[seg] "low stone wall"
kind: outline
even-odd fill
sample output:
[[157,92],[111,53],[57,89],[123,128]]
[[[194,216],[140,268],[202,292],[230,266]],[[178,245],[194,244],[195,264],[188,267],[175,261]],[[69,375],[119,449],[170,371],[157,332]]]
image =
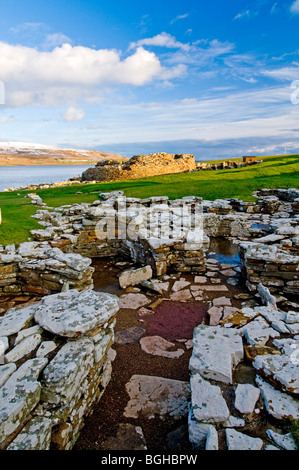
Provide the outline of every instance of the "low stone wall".
[[295,295],[299,293],[299,256],[295,256],[286,252],[275,245],[267,245],[260,243],[250,243],[240,245],[240,253],[243,266],[243,272],[247,279],[247,286],[251,292],[257,292],[257,287],[260,282],[269,289],[272,293],[291,294]]
[[159,154],[142,155],[132,157],[129,161],[124,163],[120,161],[107,161],[99,162],[96,166],[85,171],[82,176],[82,181],[108,181],[133,179],[153,176],[158,175],[178,173],[190,171],[194,171],[196,168],[195,160],[193,155],[176,155],[164,153],[157,153]]
[[[164,274],[168,271],[185,272],[205,272],[205,252],[209,245],[209,239],[201,228],[202,218],[199,223],[196,227],[195,212],[198,208],[195,204],[200,204],[201,198],[194,198],[171,201],[166,197],[156,197],[145,199],[125,198],[119,192],[101,195],[104,201],[96,201],[91,204],[74,205],[69,207],[63,207],[53,212],[39,210],[34,217],[47,226],[45,229],[31,231],[34,238],[40,240],[51,240],[51,244],[66,252],[74,252],[89,258],[106,257],[120,257],[132,260],[138,264],[151,266],[154,274],[158,276]],[[114,236],[109,237],[108,231],[110,224]],[[188,221],[184,229],[184,220]]]
[[28,242],[22,243],[17,250],[14,245],[10,245],[4,248],[0,251],[0,296],[6,296],[10,294],[18,295],[37,296],[48,295],[72,288],[80,290],[92,288],[93,284],[92,277],[94,270],[91,266],[91,259],[82,257],[81,255],[73,253],[63,253],[56,245],[55,241],[51,243],[46,241],[41,242]]
[[0,448],[10,450],[68,450],[73,447],[84,424],[85,417],[89,415],[101,397],[110,380],[112,368],[111,361],[113,357],[110,349],[114,339],[115,318],[119,308],[119,301],[117,297],[100,292],[71,290],[65,293],[45,297],[43,300],[18,310],[12,308],[0,320],[1,339],[0,364]]

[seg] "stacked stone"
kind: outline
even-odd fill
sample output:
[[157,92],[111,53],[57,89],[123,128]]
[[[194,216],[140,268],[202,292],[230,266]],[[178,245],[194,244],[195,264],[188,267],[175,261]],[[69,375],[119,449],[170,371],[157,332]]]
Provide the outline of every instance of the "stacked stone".
[[243,268],[243,272],[247,279],[247,286],[251,292],[256,292],[258,284],[260,283],[267,287],[272,293],[287,294],[295,294],[299,293],[299,256],[295,256],[287,253],[276,245],[267,245],[263,243],[247,243],[240,245],[240,254]]
[[93,283],[92,276],[95,269],[90,267],[92,261],[88,258],[83,258],[81,255],[72,253],[63,253],[59,248],[55,247],[48,242],[26,242],[21,244],[17,250],[14,245],[8,246],[0,252],[0,296],[11,294],[19,294],[31,296],[40,295],[45,295],[60,292],[64,289],[74,288],[79,290],[88,289],[93,287]]
[[157,153],[159,154],[142,155],[133,157],[128,161],[124,162],[115,160],[111,161],[107,160],[103,162],[99,162],[96,166],[85,171],[82,175],[82,181],[112,181],[126,179],[133,179],[157,175],[178,173],[190,171],[194,171],[196,168],[195,160],[193,155],[176,155],[164,153]]
[[89,415],[101,397],[110,380],[112,368],[110,350],[114,340],[114,328],[119,305],[118,298],[109,294],[92,291],[82,291],[72,290],[65,293],[45,297],[42,301],[18,310],[12,308],[0,320],[0,329],[3,336],[0,340],[1,351],[0,380],[0,448],[10,450],[47,450],[51,449],[66,450],[71,449],[75,443],[84,424],[85,417]]

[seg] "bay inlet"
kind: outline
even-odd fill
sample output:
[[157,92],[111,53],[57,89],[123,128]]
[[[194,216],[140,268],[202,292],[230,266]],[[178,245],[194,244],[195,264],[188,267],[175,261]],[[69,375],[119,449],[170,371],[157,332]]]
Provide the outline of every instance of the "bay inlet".
[[89,165],[62,165],[40,166],[0,166],[0,192],[10,188],[18,189],[23,186],[43,184],[50,184],[62,181],[66,181],[74,177],[78,177],[89,167],[93,164]]

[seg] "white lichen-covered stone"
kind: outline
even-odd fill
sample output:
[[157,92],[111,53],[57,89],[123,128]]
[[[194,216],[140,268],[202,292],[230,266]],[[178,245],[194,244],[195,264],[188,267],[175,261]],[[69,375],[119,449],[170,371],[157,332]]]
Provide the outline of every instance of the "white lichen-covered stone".
[[253,365],[259,372],[261,374],[274,381],[280,385],[282,389],[292,393],[299,394],[299,364],[295,362],[291,361],[291,358],[284,354],[280,355],[262,355],[256,356]]
[[226,383],[232,383],[232,375],[233,367],[237,365],[243,358],[244,354],[242,339],[238,331],[233,329],[228,330],[220,327],[216,327],[201,325],[194,329],[193,344],[193,352],[190,361],[189,366],[191,373],[200,373],[206,379],[211,379]]
[[77,337],[103,325],[112,317],[116,314],[119,309],[119,301],[117,297],[110,294],[90,290],[79,292],[76,290],[71,290],[66,292],[46,297],[41,302],[36,309],[35,320],[46,330],[58,335],[69,337]]
[[191,389],[191,399],[192,411],[196,420],[199,422],[210,423],[226,422],[229,418],[230,414],[227,404],[222,394],[220,387],[213,385],[208,381],[203,379],[200,374],[193,374],[190,381]]
[[145,281],[151,279],[153,275],[153,272],[151,266],[146,266],[144,267],[136,269],[128,270],[127,270],[121,273],[119,280],[120,287],[124,289],[130,286],[138,285],[141,281]]
[[273,440],[274,443],[285,450],[296,450],[296,444],[291,434],[291,433],[284,434],[280,434],[270,429],[266,431],[269,438]]
[[5,362],[7,363],[11,363],[16,362],[28,355],[36,349],[40,343],[41,343],[42,339],[40,334],[35,334],[24,338],[21,342],[5,355]]
[[246,340],[249,345],[254,345],[258,344],[261,345],[265,345],[268,341],[270,337],[273,338],[280,336],[279,332],[270,327],[268,323],[263,319],[263,318],[259,317],[257,318],[240,329]]
[[123,415],[128,418],[137,418],[140,416],[148,418],[158,417],[162,419],[169,417],[175,419],[179,419],[187,415],[188,411],[188,401],[190,398],[190,386],[188,382],[152,376],[134,375],[126,385],[126,390],[130,398]]
[[2,387],[7,380],[17,369],[17,368],[16,364],[12,363],[10,364],[0,365],[0,387]]
[[52,423],[50,419],[41,417],[36,417],[29,421],[29,422],[7,448],[7,450],[50,450],[51,438]]
[[228,428],[226,431],[226,439],[228,450],[261,450],[263,446],[263,440],[259,438],[254,438],[233,429]]
[[14,345],[16,346],[27,337],[36,334],[41,334],[43,333],[43,329],[38,325],[36,325],[30,328],[27,328],[19,332],[15,340],[15,341]]
[[53,341],[46,341],[42,342],[36,353],[36,357],[46,357],[49,353],[54,351],[57,347],[57,344]]
[[278,390],[258,376],[257,375],[256,382],[261,391],[267,412],[275,418],[281,420],[290,418],[299,419],[299,400],[297,400],[291,396]]
[[6,337],[0,337],[0,364],[4,364],[4,355],[5,351],[9,348],[9,342],[8,337],[4,336]]
[[25,307],[21,309],[17,310],[13,308],[7,311],[7,312],[4,316],[0,318],[0,330],[2,336],[9,336],[13,335],[17,333],[21,330],[26,327],[26,326],[33,318],[35,314],[36,309],[36,305],[30,305],[32,306]]
[[1,405],[0,412],[0,443],[2,442],[16,430],[38,403],[40,399],[41,389],[41,385],[37,379],[40,373],[47,363],[47,359],[31,359],[33,360],[26,361],[18,370],[13,373],[5,383],[0,390],[0,401]]
[[260,390],[257,388],[250,384],[238,384],[235,393],[235,401],[234,405],[237,410],[241,413],[248,414],[253,412],[255,408],[256,403],[259,398],[260,394]]
[[48,365],[43,372],[41,383],[42,383],[42,401],[50,405],[64,405],[70,402],[84,379],[87,375],[94,363],[94,344],[89,338],[81,338],[76,341],[67,342],[60,350],[53,360]]

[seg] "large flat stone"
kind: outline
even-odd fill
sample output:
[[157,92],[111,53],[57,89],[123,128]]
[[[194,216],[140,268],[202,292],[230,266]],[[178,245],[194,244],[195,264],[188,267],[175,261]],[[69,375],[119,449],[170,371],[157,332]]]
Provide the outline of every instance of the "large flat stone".
[[191,389],[191,401],[192,409],[195,419],[199,422],[211,423],[224,422],[229,419],[230,413],[225,400],[222,395],[220,387],[213,385],[208,381],[203,379],[200,374],[193,374],[190,381]]
[[140,341],[141,349],[147,353],[153,355],[162,357],[166,357],[172,359],[178,358],[184,354],[184,350],[180,348],[175,350],[172,350],[175,348],[175,344],[170,342],[159,336],[142,337]]
[[260,374],[266,377],[271,381],[277,384],[278,383],[282,389],[288,392],[299,394],[299,367],[298,363],[293,363],[290,359],[290,357],[284,354],[280,355],[269,355],[264,355],[256,356],[253,365]]
[[259,438],[254,438],[252,437],[230,428],[226,429],[226,438],[228,450],[236,450],[234,451],[241,450],[261,450],[263,446],[263,441]]
[[264,401],[267,412],[275,418],[280,420],[289,419],[287,418],[299,419],[299,400],[295,399],[291,396],[278,390],[257,375],[256,382],[261,391],[262,396]]
[[119,298],[110,294],[88,290],[80,292],[76,290],[71,290],[66,292],[45,297],[37,307],[35,315],[35,320],[46,330],[58,335],[68,337],[79,337],[94,329],[102,326],[119,311]]
[[235,393],[235,402],[234,406],[240,413],[247,414],[251,413],[254,411],[256,403],[260,395],[260,390],[252,385],[250,384],[238,384]]
[[158,417],[162,419],[169,417],[176,419],[180,419],[188,414],[188,401],[190,398],[190,387],[189,382],[181,381],[160,377],[140,375],[134,375],[126,385],[126,390],[129,395],[130,399],[124,411],[124,416],[128,418],[136,418],[140,417],[151,418]]
[[121,273],[119,280],[120,287],[124,289],[130,286],[133,286],[138,284],[142,281],[144,281],[148,280],[152,278],[153,274],[151,266],[146,266],[141,268],[135,269],[127,270]]
[[242,360],[244,355],[242,339],[237,330],[203,325],[199,325],[194,331],[193,342],[193,352],[190,361],[189,366],[191,373],[199,373],[206,379],[211,379],[226,383],[232,383],[232,374],[233,368]]
[[130,294],[125,294],[121,297],[120,304],[120,308],[123,309],[130,309],[134,310],[139,309],[139,308],[149,304],[151,302],[150,301],[145,295],[136,293],[128,293]]

